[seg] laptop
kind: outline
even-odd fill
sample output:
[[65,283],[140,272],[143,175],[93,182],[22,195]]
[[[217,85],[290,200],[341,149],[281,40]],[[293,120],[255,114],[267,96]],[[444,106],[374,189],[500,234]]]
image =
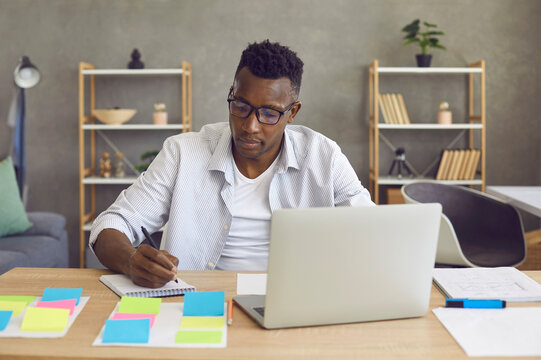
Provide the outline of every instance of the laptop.
[[258,323],[265,328],[270,329],[407,318],[423,316],[428,309],[441,214],[441,204],[407,204],[358,207],[287,209],[277,210],[272,214],[266,295],[235,296],[234,301]]

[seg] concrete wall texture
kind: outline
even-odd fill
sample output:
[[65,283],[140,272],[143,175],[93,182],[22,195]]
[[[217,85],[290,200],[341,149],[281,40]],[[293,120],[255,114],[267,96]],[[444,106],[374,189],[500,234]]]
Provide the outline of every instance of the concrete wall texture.
[[[226,98],[241,52],[250,42],[268,39],[290,46],[306,63],[300,99],[304,103],[296,123],[307,125],[335,140],[347,155],[363,183],[368,185],[368,65],[377,58],[382,66],[415,66],[414,56],[418,51],[418,46],[403,47],[401,28],[416,18],[437,24],[446,34],[441,39],[447,50],[433,50],[433,66],[463,66],[481,59],[486,60],[487,160],[487,184],[541,185],[541,119],[540,115],[541,2],[536,0],[409,0],[294,0],[259,1],[249,0],[212,1],[208,0],[78,0],[0,0],[0,156],[8,155],[12,134],[5,121],[13,91],[13,71],[21,55],[28,55],[42,72],[42,82],[27,91],[27,159],[29,191],[28,210],[54,211],[67,216],[70,239],[70,265],[78,266],[78,208],[78,62],[85,61],[102,68],[125,68],[133,48],[138,48],[147,68],[179,67],[183,59],[193,65],[193,107],[194,131],[206,124],[227,120]],[[449,100],[456,121],[463,121],[466,111],[466,77],[425,77],[398,76],[382,79],[381,92],[400,92],[404,94],[410,115],[416,121],[435,122],[439,101]],[[139,112],[132,122],[151,122],[152,103],[161,99],[169,105],[170,121],[178,121],[180,114],[180,87],[175,79],[116,79],[97,81],[97,107],[123,106],[137,108]],[[423,168],[448,141],[447,135],[423,133],[407,135],[390,134],[395,145],[406,147],[409,161]],[[160,147],[166,133],[112,133],[115,142],[132,162],[137,163],[142,152]],[[103,210],[114,198],[120,188],[107,186],[100,190],[97,210]],[[388,171],[393,154],[383,153],[381,171]],[[98,154],[109,149],[102,141],[98,141]]]

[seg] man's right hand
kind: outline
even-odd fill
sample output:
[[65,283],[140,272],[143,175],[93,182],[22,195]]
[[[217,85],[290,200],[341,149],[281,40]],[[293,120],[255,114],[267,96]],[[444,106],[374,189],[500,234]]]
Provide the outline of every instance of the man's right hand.
[[146,245],[141,245],[132,253],[129,259],[129,275],[133,282],[138,285],[151,288],[156,288],[164,286],[168,282],[177,279],[177,273],[178,259],[164,250],[157,250],[150,246]]

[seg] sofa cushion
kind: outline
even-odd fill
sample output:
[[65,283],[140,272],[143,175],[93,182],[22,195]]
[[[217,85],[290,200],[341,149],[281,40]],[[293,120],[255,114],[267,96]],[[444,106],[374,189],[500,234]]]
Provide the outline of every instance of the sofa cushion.
[[25,256],[27,261],[19,263],[11,262],[17,264],[14,266],[45,267],[60,267],[65,266],[67,257],[67,249],[65,239],[61,240],[47,236],[40,235],[26,236],[19,235],[17,236],[10,236],[0,239],[0,253],[9,252],[14,252]]
[[34,225],[20,235],[22,236],[35,235],[47,235],[59,239],[62,235],[65,230],[66,221],[65,217],[61,215],[56,213],[46,212],[27,212],[28,219]]
[[20,198],[13,165],[11,158],[10,157],[0,162],[0,237],[20,233],[30,228],[32,224],[29,221]]
[[29,258],[22,252],[6,250],[2,250],[0,253],[0,274],[10,270],[15,267],[30,267],[31,265]]

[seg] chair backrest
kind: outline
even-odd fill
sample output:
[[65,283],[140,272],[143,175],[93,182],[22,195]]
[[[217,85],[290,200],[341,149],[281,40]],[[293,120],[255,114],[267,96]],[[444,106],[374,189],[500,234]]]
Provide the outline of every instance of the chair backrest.
[[[450,229],[445,228],[445,222],[442,218],[442,227],[440,231],[440,242],[443,247],[447,246],[450,253],[455,252],[454,257],[463,260],[452,262],[448,259],[442,262],[443,250],[435,260],[439,263],[468,266],[516,266],[524,260],[526,253],[524,234],[520,216],[515,208],[491,196],[478,191],[463,187],[443,184],[434,182],[416,182],[402,186],[402,192],[407,202],[437,202],[442,204],[443,214],[448,218],[447,223]],[[456,241],[449,238],[456,234]],[[440,253],[440,244],[438,244],[438,253]]]

